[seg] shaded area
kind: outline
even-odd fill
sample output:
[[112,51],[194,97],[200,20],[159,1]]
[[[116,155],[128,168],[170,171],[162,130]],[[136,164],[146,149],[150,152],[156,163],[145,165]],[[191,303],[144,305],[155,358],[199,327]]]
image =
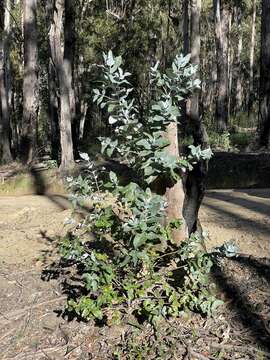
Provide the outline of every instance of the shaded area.
[[209,169],[207,181],[207,188],[210,189],[253,188],[267,188],[270,184],[270,153],[238,153],[216,152],[209,162]]
[[[269,325],[270,317],[270,304],[269,300],[270,292],[270,259],[257,259],[253,257],[238,256],[231,259],[225,259],[216,263],[213,275],[215,281],[219,288],[226,296],[230,300],[228,306],[232,311],[238,315],[237,317],[244,327],[250,330],[252,336],[256,343],[265,350],[270,350],[270,329]],[[234,263],[242,265],[235,268]],[[247,271],[249,275],[247,280]],[[263,282],[261,279],[263,276]]]
[[[208,191],[207,194],[207,198],[211,198],[225,202],[232,204],[238,205],[242,207],[252,211],[258,212],[265,215],[270,216],[270,203],[269,201],[269,205],[266,203],[259,202],[254,199],[248,199],[241,196],[237,196],[236,194],[232,193],[217,192],[213,191]],[[209,205],[206,199],[206,205],[209,206]]]

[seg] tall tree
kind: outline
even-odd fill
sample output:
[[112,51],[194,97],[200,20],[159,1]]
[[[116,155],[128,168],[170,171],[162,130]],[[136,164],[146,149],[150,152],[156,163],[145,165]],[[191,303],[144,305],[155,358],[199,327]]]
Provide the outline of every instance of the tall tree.
[[12,161],[12,157],[10,147],[10,118],[9,99],[8,101],[9,93],[8,71],[9,55],[10,29],[10,0],[5,0],[7,1],[1,3],[0,14],[0,86],[1,108],[0,132],[1,140],[1,149],[2,154],[1,159],[2,163],[8,163]]
[[249,67],[249,90],[248,107],[248,111],[250,114],[253,104],[254,98],[254,56],[256,40],[256,8],[257,8],[256,4],[256,0],[253,0],[252,5],[252,14],[251,33],[250,46]]
[[236,57],[236,108],[236,112],[240,112],[242,110],[243,100],[242,78],[241,63],[241,58],[243,46],[243,40],[242,19],[242,10],[240,5],[236,10],[237,18],[238,42]]
[[215,25],[216,47],[217,76],[217,88],[216,111],[216,117],[217,127],[218,131],[223,132],[227,129],[228,119],[228,46],[229,12],[228,8],[224,2],[224,0],[214,0]]
[[[205,183],[208,166],[207,161],[201,160],[196,164],[191,172],[189,172],[185,185],[186,190],[185,193],[184,216],[186,220],[189,233],[196,231],[198,228],[198,213],[205,191]],[[199,76],[200,65],[201,45],[200,23],[201,21],[201,0],[190,0],[190,28],[189,41],[190,45],[191,61],[198,69],[195,77]],[[208,137],[204,126],[202,122],[202,118],[200,112],[200,92],[196,91],[192,96],[187,107],[188,111],[187,112],[188,120],[190,125],[195,147],[199,145],[204,149],[208,148]]]
[[23,17],[24,39],[24,64],[23,87],[23,124],[21,146],[22,157],[25,162],[31,163],[36,155],[37,145],[37,123],[39,98],[38,69],[38,59],[37,36],[37,0],[23,0]]
[[260,93],[259,116],[259,145],[263,147],[269,147],[270,143],[270,82],[270,0],[262,0],[261,32],[261,48],[260,71]]
[[61,153],[61,161],[60,170],[67,171],[74,166],[73,144],[72,135],[72,130],[71,126],[72,122],[72,114],[70,102],[71,87],[72,80],[70,77],[70,70],[71,68],[70,59],[66,57],[67,51],[63,50],[62,41],[61,41],[63,33],[63,16],[65,8],[65,0],[55,0],[53,10],[54,8],[53,19],[49,33],[52,58],[56,69],[58,79],[60,96],[60,131]]

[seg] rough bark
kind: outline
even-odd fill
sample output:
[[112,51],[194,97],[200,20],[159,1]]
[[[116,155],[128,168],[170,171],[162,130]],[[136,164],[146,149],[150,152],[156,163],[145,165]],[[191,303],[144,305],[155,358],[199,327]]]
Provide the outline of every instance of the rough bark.
[[70,170],[74,165],[73,146],[71,125],[72,117],[70,103],[70,87],[71,79],[69,78],[68,67],[69,66],[68,61],[64,57],[64,53],[61,38],[63,26],[63,15],[65,3],[65,0],[55,0],[53,19],[49,33],[52,58],[55,65],[59,84],[60,98],[60,131],[61,153],[61,162],[60,169],[65,172]]
[[78,151],[79,125],[78,121],[76,114],[76,102],[74,86],[74,73],[75,51],[75,44],[76,40],[75,27],[75,7],[74,0],[65,0],[65,10],[64,33],[64,65],[67,76],[68,81],[69,95],[71,116],[72,130],[73,147],[76,153]]
[[[55,160],[60,160],[58,159],[60,152],[60,144],[59,121],[59,99],[57,95],[57,85],[55,67],[52,56],[51,51],[50,44],[49,40],[48,46],[48,50],[49,56],[47,64],[48,78],[48,112],[50,133],[51,153],[51,157]],[[53,9],[54,4],[54,0],[47,0],[46,3],[46,18],[47,26],[49,27],[52,21],[53,14],[54,8]]]
[[0,86],[1,108],[0,133],[1,139],[0,138],[1,146],[1,163],[8,163],[12,161],[12,157],[10,147],[10,116],[8,96],[9,92],[8,85],[8,76],[7,72],[9,59],[9,48],[10,26],[10,1],[8,0],[4,4],[3,2],[0,11],[1,11],[0,28],[1,35],[0,42]]
[[232,104],[232,89],[233,71],[234,53],[233,49],[231,36],[232,24],[232,12],[230,11],[228,15],[229,15],[228,22],[228,41],[227,60],[227,65],[228,63],[227,69],[228,89],[228,117],[230,117]]
[[50,57],[48,67],[48,79],[49,101],[48,108],[50,127],[51,154],[53,160],[58,160],[60,145],[59,122],[59,109],[58,98],[56,89],[57,89],[56,81],[55,68]]
[[259,145],[262,147],[269,147],[270,143],[269,136],[270,138],[270,0],[262,0],[262,6],[261,29],[261,51],[260,74],[260,93],[259,116]]
[[[186,223],[183,215],[185,195],[183,183],[182,179],[175,182],[177,183],[168,184],[166,189],[165,196],[168,206],[167,208],[166,219],[168,223],[173,220],[180,219],[182,220],[182,225],[180,229],[173,230],[173,237],[174,243],[178,245],[188,237],[188,231]],[[170,142],[170,144],[167,148],[168,153],[175,156],[179,157],[178,131],[177,122],[170,124],[167,129],[165,136]]]
[[252,13],[251,37],[250,42],[250,46],[249,67],[249,87],[248,106],[248,110],[249,114],[250,114],[253,104],[255,96],[254,95],[254,56],[256,40],[256,0],[253,0]]
[[243,94],[241,70],[241,56],[243,47],[243,43],[242,22],[242,13],[240,7],[238,10],[237,19],[238,25],[237,23],[238,33],[238,42],[236,58],[236,109],[236,113],[240,112],[242,110],[243,100]]
[[[184,209],[184,215],[187,225],[189,234],[197,230],[198,226],[198,213],[205,191],[205,184],[208,167],[208,161],[200,161],[188,175],[185,184],[186,191]],[[198,71],[195,76],[199,78],[200,54],[201,46],[200,29],[201,7],[201,0],[191,0],[190,5],[190,40],[191,62],[198,67]],[[208,148],[208,137],[200,115],[199,98],[200,100],[200,92],[198,91],[194,93],[189,102],[188,111],[188,117],[194,141],[194,145],[199,146],[200,144],[203,149]]]
[[184,55],[186,55],[188,54],[190,49],[189,42],[189,0],[184,0],[183,3],[183,51]]
[[24,0],[23,3],[24,25],[24,66],[23,89],[23,126],[21,144],[21,155],[24,162],[31,163],[36,155],[37,145],[37,125],[39,88],[38,83],[38,60],[37,37],[37,19],[36,15],[37,7],[37,0]]
[[216,119],[217,127],[218,131],[222,132],[226,131],[228,123],[228,27],[229,11],[224,4],[220,3],[224,0],[214,0],[215,24],[216,50],[217,74],[217,88],[216,111]]

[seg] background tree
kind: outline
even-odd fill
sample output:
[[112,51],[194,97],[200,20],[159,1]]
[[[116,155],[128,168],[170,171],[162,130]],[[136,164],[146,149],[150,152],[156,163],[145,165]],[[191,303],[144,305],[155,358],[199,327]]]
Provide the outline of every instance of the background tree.
[[71,73],[72,66],[68,51],[63,51],[62,40],[61,42],[63,31],[63,15],[65,8],[65,0],[55,0],[54,7],[53,17],[50,29],[50,44],[52,57],[58,77],[60,104],[60,130],[61,152],[61,170],[65,171],[73,167],[74,163],[72,132],[72,113],[70,99],[70,95],[72,92],[71,86],[72,82]]
[[23,124],[21,142],[21,156],[25,162],[30,163],[36,155],[37,145],[37,123],[39,100],[38,66],[37,32],[37,0],[23,0],[23,17],[24,39],[24,64],[23,87]]
[[262,3],[261,33],[261,51],[260,74],[260,94],[259,117],[259,145],[263,147],[269,147],[270,125],[270,0],[263,0]]
[[9,92],[9,69],[10,31],[10,14],[11,8],[9,0],[6,0],[6,2],[1,2],[0,9],[0,86],[1,108],[0,134],[1,138],[1,150],[0,148],[1,159],[3,163],[8,163],[12,161],[12,157],[10,147],[10,115]]

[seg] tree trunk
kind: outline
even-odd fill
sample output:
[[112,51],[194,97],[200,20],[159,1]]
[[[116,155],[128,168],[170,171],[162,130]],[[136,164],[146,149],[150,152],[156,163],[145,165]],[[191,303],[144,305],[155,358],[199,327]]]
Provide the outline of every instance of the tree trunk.
[[[186,194],[184,208],[184,215],[187,225],[189,234],[196,231],[198,227],[198,213],[205,191],[205,184],[208,167],[208,162],[203,160],[195,165],[193,170],[189,172],[185,184]],[[198,67],[198,71],[195,76],[199,78],[200,55],[201,45],[200,30],[201,8],[201,0],[191,0],[190,7],[190,40],[191,62]],[[200,97],[199,91],[194,93],[189,101],[188,112],[188,120],[190,124],[195,147],[196,146],[201,145],[202,149],[208,148],[208,137],[200,115],[199,101]]]
[[59,123],[59,107],[57,93],[56,88],[57,90],[55,71],[51,58],[50,57],[48,67],[48,78],[49,100],[49,104],[48,104],[50,128],[51,152],[52,159],[59,161],[58,160],[59,152],[60,148],[60,144]]
[[260,74],[260,93],[259,116],[259,146],[269,148],[270,124],[270,0],[262,0],[262,6],[261,29],[261,51]]
[[240,75],[242,74],[241,67],[241,56],[243,47],[243,43],[242,22],[242,15],[241,10],[242,9],[238,8],[237,20],[238,22],[237,26],[238,32],[238,43],[236,59],[236,113],[240,112],[242,110],[243,100],[243,99],[242,76]]
[[252,15],[251,36],[250,44],[249,73],[249,86],[248,107],[248,112],[250,115],[250,113],[252,109],[255,96],[254,95],[254,55],[256,40],[256,0],[253,0]]
[[69,171],[74,165],[73,146],[71,125],[72,117],[70,103],[70,85],[72,80],[70,79],[68,70],[69,64],[68,60],[64,58],[64,54],[61,41],[64,8],[65,0],[55,0],[54,13],[49,35],[50,39],[51,54],[56,68],[59,85],[60,95],[60,131],[61,153],[61,162],[60,169],[63,171]]
[[77,121],[76,112],[76,103],[74,85],[74,71],[75,49],[76,36],[75,31],[75,7],[74,0],[65,0],[65,10],[64,33],[64,62],[65,70],[67,74],[69,93],[70,106],[71,116],[72,132],[73,146],[75,152],[78,152],[79,125]]
[[214,0],[215,24],[216,46],[217,77],[217,88],[216,111],[216,117],[217,127],[218,131],[222,132],[226,131],[228,123],[228,28],[229,12],[225,5],[221,6],[221,0]]
[[228,23],[228,45],[227,58],[227,62],[228,66],[227,67],[228,95],[228,118],[230,117],[231,111],[232,90],[233,70],[233,65],[234,59],[233,61],[234,55],[233,49],[231,36],[232,22],[232,14],[230,10],[229,14]]
[[5,1],[7,2],[1,4],[1,12],[0,16],[1,16],[0,22],[1,26],[0,33],[1,31],[0,46],[0,86],[1,108],[0,134],[1,138],[0,140],[1,148],[1,163],[8,163],[12,161],[12,157],[10,149],[10,116],[8,96],[9,92],[8,87],[7,76],[8,78],[7,70],[7,66],[9,59],[9,49],[10,27],[10,4],[9,0]]
[[21,155],[24,162],[31,163],[36,155],[37,145],[37,130],[38,102],[39,89],[38,82],[38,61],[37,38],[37,17],[36,19],[37,4],[37,0],[24,0],[23,3],[24,25],[24,67],[23,90],[23,127],[21,143]]
[[[175,183],[167,184],[165,195],[166,201],[168,205],[166,212],[166,219],[168,224],[170,221],[177,220],[181,219],[182,225],[180,229],[176,229],[172,232],[174,244],[178,245],[188,237],[188,231],[186,223],[183,216],[184,205],[185,195],[182,178]],[[170,124],[167,129],[165,136],[170,142],[170,144],[167,148],[168,153],[175,156],[179,157],[178,130],[177,122]]]
[[[60,110],[59,103],[59,99],[57,95],[57,86],[55,66],[51,53],[50,40],[48,44],[48,48],[49,58],[47,63],[48,79],[48,112],[50,133],[51,153],[51,157],[55,160],[59,161],[60,147],[59,119],[59,113],[60,115],[59,108]],[[47,26],[49,27],[52,21],[54,9],[54,0],[46,0],[46,18]]]
[[184,0],[183,3],[183,51],[184,55],[186,55],[188,54],[190,50],[189,41],[189,0]]

